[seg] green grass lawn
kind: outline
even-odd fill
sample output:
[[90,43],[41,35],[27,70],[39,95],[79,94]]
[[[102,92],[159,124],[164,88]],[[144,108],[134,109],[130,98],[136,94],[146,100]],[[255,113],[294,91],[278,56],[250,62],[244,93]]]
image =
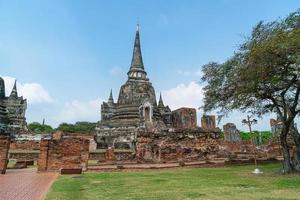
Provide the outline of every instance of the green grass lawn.
[[160,199],[172,200],[193,199],[218,199],[222,200],[265,199],[300,199],[300,174],[292,175],[278,175],[279,164],[268,164],[259,167],[265,172],[259,176],[251,174],[254,166],[236,166],[220,168],[188,168],[138,171],[134,172],[113,172],[85,173],[84,175],[76,176],[69,175],[59,176],[47,195],[46,200],[59,200],[104,199],[118,200],[121,199],[141,199],[145,200],[149,199],[153,200]]

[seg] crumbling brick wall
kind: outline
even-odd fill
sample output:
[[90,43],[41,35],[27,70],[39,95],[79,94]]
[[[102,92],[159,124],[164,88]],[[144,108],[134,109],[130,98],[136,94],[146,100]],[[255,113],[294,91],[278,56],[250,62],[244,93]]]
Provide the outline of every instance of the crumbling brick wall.
[[181,161],[193,161],[206,160],[211,156],[217,154],[219,146],[218,141],[216,137],[216,133],[201,132],[198,128],[193,130],[188,130],[182,131],[182,130],[164,134],[143,133],[139,133],[137,140],[137,159],[143,162],[158,162]]
[[7,166],[8,160],[8,155],[10,142],[10,138],[6,136],[0,136],[0,172],[1,174],[5,174]]
[[201,127],[205,129],[215,129],[216,127],[216,117],[213,115],[203,115],[201,118]]
[[173,127],[178,128],[184,128],[189,129],[198,127],[197,126],[197,116],[196,109],[192,108],[179,108],[181,109],[174,110],[171,115],[172,117]]
[[12,142],[11,140],[10,146],[10,150],[39,150],[40,148],[40,141],[38,140],[39,141],[31,140],[13,140]]
[[11,150],[10,148],[9,153],[9,159],[15,159],[19,161],[32,160],[37,161],[39,156],[39,150]]
[[40,146],[40,151],[38,163],[38,171],[57,171],[63,168],[81,168],[86,171],[86,169],[89,156],[89,140],[84,139],[80,138],[68,137],[62,137],[61,139],[51,140],[42,140]]

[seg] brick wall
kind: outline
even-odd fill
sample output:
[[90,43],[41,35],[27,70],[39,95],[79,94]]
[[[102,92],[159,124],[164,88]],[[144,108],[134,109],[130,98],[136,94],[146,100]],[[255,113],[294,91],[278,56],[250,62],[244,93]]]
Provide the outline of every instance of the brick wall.
[[4,136],[0,136],[0,172],[1,174],[5,174],[8,161],[8,153],[9,149],[10,141],[9,137]]
[[216,117],[213,115],[203,115],[201,118],[201,127],[205,129],[215,129],[216,127]]
[[219,146],[217,138],[214,138],[215,133],[211,134],[212,133],[201,132],[196,130],[194,131],[190,130],[185,132],[176,132],[164,134],[155,134],[147,133],[139,134],[137,140],[137,159],[143,162],[158,162],[181,161],[195,161],[208,159],[211,156],[216,155],[219,150]]
[[67,138],[62,137],[61,139],[53,140],[42,140],[40,146],[40,152],[38,162],[38,171],[57,171],[63,168],[83,168],[83,170],[86,170],[88,160],[89,156],[89,140],[73,137],[65,137]]
[[19,161],[32,160],[37,161],[39,156],[39,152],[41,151],[38,150],[10,150],[9,153],[9,159],[15,159]]
[[172,117],[173,127],[176,128],[196,128],[197,126],[197,116],[196,109],[192,108],[179,108],[181,109],[174,110],[171,115]]
[[15,141],[11,141],[10,148],[10,150],[39,150],[40,148],[40,141],[28,140],[13,140]]

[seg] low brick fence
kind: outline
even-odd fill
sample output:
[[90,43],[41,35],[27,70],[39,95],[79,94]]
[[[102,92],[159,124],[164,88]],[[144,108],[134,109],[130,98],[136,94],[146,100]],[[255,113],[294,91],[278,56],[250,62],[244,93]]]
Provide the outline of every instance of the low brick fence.
[[37,161],[39,156],[40,151],[38,150],[25,150],[19,149],[11,150],[10,148],[8,158],[11,159],[15,159],[19,161],[23,161],[30,160]]
[[40,147],[40,152],[38,162],[38,171],[58,171],[64,168],[68,168],[72,169],[81,168],[84,170],[86,170],[88,162],[89,152],[89,140],[80,138],[67,137],[65,138],[63,137],[59,139],[41,140]]
[[40,148],[40,141],[38,140],[12,140],[10,146],[10,150],[39,150]]

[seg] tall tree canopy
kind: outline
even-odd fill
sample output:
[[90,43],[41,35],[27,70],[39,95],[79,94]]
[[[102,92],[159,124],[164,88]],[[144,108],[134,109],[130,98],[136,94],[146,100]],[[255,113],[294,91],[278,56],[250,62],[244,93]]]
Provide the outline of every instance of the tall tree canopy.
[[254,28],[250,37],[244,42],[233,56],[225,62],[221,64],[213,62],[203,66],[203,75],[202,80],[208,84],[204,87],[204,111],[218,110],[220,115],[225,115],[235,109],[243,111],[247,111],[259,116],[269,113],[277,113],[280,119],[283,123],[283,128],[280,137],[283,149],[284,159],[283,172],[288,173],[292,172],[294,169],[291,162],[288,150],[287,135],[296,116],[300,114],[299,94],[300,92],[300,9],[284,19],[267,23],[259,22]]

